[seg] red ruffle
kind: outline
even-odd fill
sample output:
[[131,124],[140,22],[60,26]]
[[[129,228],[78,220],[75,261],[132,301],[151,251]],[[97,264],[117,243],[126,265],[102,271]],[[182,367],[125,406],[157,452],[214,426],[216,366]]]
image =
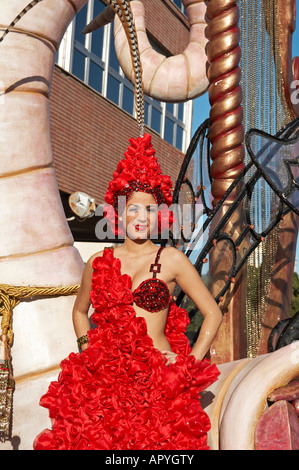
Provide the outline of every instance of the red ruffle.
[[178,354],[175,364],[166,366],[166,360],[159,350],[155,349],[149,336],[144,318],[136,316],[132,303],[131,280],[129,276],[120,274],[120,260],[114,258],[112,250],[106,249],[103,256],[95,259],[93,265],[94,270],[92,282],[91,300],[95,309],[92,320],[98,327],[88,332],[89,341],[88,348],[80,354],[71,353],[61,364],[61,372],[57,381],[51,383],[47,392],[41,399],[40,405],[49,409],[49,415],[52,420],[52,430],[46,429],[35,439],[34,446],[35,450],[125,450],[130,449],[154,450],[207,449],[207,434],[211,422],[199,403],[200,393],[216,380],[219,373],[217,367],[206,360],[200,361],[189,355],[191,349],[185,333],[189,319],[186,311],[171,304],[165,332],[173,351]]

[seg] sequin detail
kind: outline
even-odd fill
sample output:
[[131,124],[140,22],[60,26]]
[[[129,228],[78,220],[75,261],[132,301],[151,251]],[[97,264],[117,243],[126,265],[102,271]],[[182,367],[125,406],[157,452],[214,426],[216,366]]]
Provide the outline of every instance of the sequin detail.
[[155,263],[151,264],[150,268],[150,272],[153,272],[153,279],[148,279],[140,283],[140,285],[134,290],[133,295],[134,301],[136,305],[152,313],[160,311],[166,308],[170,302],[171,298],[167,284],[163,281],[156,278],[156,274],[161,272],[161,264],[158,262],[160,257],[161,252],[164,247],[160,247],[158,251],[156,256]]

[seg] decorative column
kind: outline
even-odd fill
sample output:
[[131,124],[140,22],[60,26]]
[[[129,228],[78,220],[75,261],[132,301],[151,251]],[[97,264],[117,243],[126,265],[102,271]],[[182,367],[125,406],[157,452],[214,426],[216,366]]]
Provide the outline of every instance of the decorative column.
[[[209,64],[208,75],[210,83],[209,96],[211,107],[210,115],[211,125],[210,132],[212,165],[211,166],[213,204],[216,205],[236,178],[244,168],[244,162],[245,154],[243,144],[244,138],[242,100],[242,90],[240,85],[241,75],[239,64],[241,56],[241,50],[239,45],[240,33],[238,24],[239,18],[239,9],[236,1],[228,0],[209,0],[207,7],[207,16],[209,21],[207,29],[208,44],[207,53]],[[229,362],[246,356],[246,340],[245,319],[246,297],[246,276],[244,268],[220,304],[225,317],[211,350],[211,359],[217,363]],[[210,255],[210,265],[211,291],[216,295],[218,287],[229,268],[229,252],[215,246]],[[236,239],[242,222],[241,214],[236,213],[233,220],[229,220],[226,230],[231,230]],[[228,206],[233,200],[233,192],[230,200],[222,208],[220,216],[224,216]]]

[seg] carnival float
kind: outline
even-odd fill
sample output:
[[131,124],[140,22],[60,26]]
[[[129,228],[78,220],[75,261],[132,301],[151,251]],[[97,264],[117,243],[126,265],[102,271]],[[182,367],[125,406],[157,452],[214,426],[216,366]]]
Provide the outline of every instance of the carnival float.
[[[210,356],[221,372],[219,380],[203,393],[202,402],[211,420],[209,443],[212,450],[299,449],[298,399],[299,357],[298,314],[290,319],[291,285],[294,268],[299,213],[298,194],[299,106],[292,97],[299,80],[299,58],[292,59],[292,37],[295,27],[295,0],[250,0],[243,2],[228,0],[183,0],[190,27],[190,43],[181,54],[167,58],[154,50],[148,40],[145,23],[146,12],[141,1],[107,0],[107,9],[86,28],[86,33],[113,21],[116,53],[123,71],[136,87],[137,121],[143,130],[142,111],[143,93],[163,101],[182,102],[208,93],[211,106],[210,117],[198,129],[192,139],[174,189],[174,201],[180,205],[187,199],[194,206],[193,231],[187,236],[183,233],[172,235],[167,242],[182,248],[192,260],[192,246],[201,242],[202,248],[194,263],[199,272],[208,264],[211,291],[222,309],[224,318],[222,329],[211,349]],[[48,425],[48,413],[39,406],[39,400],[50,382],[58,377],[60,360],[77,349],[70,313],[85,264],[74,244],[61,202],[54,170],[50,134],[49,98],[55,56],[67,27],[88,0],[0,0],[0,146],[0,192],[2,200],[0,239],[0,299],[1,327],[0,414],[1,450],[31,449],[35,436]],[[188,309],[192,323],[197,314],[188,298],[178,290],[175,301]],[[204,209],[197,219],[195,208],[199,200]],[[192,161],[193,179],[188,178]],[[264,118],[273,114],[272,121]]]

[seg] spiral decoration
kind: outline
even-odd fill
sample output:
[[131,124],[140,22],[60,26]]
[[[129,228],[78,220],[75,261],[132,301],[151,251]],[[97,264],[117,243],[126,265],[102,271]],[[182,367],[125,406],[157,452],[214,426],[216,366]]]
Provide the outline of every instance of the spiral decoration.
[[209,20],[207,28],[208,44],[207,53],[209,64],[208,76],[210,81],[209,98],[211,106],[210,116],[211,124],[210,130],[211,150],[211,158],[213,162],[211,166],[211,175],[213,179],[212,188],[213,201],[214,205],[218,202],[235,179],[244,168],[245,151],[243,146],[244,130],[242,123],[243,116],[242,101],[242,90],[240,85],[241,75],[239,64],[241,56],[241,50],[239,46],[240,34],[238,23],[239,17],[239,9],[235,0],[209,0],[207,7],[207,16]]

